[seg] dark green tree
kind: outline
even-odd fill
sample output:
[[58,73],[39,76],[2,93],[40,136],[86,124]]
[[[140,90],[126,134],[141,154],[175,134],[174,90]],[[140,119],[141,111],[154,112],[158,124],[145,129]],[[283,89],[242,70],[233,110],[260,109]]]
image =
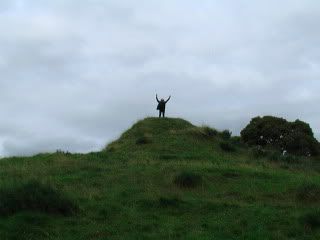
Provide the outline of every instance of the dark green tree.
[[309,124],[299,120],[293,122],[289,122],[283,118],[279,118],[271,116],[265,116],[263,117],[257,117],[253,118],[249,124],[241,131],[241,140],[249,145],[259,145],[265,147],[270,147],[275,148],[282,151],[286,151],[291,154],[308,156],[311,155],[319,155],[319,142],[315,138],[312,130]]

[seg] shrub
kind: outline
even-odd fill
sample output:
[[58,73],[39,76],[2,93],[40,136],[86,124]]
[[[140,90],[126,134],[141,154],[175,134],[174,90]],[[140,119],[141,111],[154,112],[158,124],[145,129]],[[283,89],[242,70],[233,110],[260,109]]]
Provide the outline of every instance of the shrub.
[[268,156],[267,156],[269,160],[278,162],[287,163],[296,163],[300,161],[300,158],[297,156],[296,156],[289,154],[284,155],[279,152],[275,151],[266,151]]
[[316,211],[314,212],[310,212],[306,214],[301,217],[300,218],[300,223],[309,228],[313,230],[318,229],[320,228],[320,211]]
[[107,152],[112,153],[116,151],[116,148],[113,146],[108,146],[106,149]]
[[147,136],[148,135],[144,135],[136,139],[136,144],[139,145],[147,144],[152,143],[152,141],[151,137]]
[[274,151],[270,152],[269,151],[268,158],[269,160],[277,162],[280,161],[282,156],[280,152]]
[[222,142],[218,145],[220,145],[220,147],[223,151],[230,152],[234,152],[236,150],[234,146],[229,142]]
[[73,202],[51,186],[49,185],[45,185],[35,181],[31,181],[27,183],[17,186],[1,188],[0,191],[0,216],[8,216],[16,213],[22,211],[37,211],[51,214],[55,214],[70,215],[75,212],[78,208]]
[[266,152],[268,151],[264,150],[261,146],[255,146],[257,147],[253,147],[251,150],[251,154],[252,152],[253,157],[257,158],[261,158],[266,157],[268,153]]
[[204,134],[209,137],[213,137],[218,135],[218,131],[215,129],[211,128],[208,126],[203,126],[202,129]]
[[297,195],[296,193],[297,198],[299,201],[310,202],[319,202],[320,200],[320,186],[315,184],[306,183],[306,184],[301,185],[297,190]]
[[244,145],[241,141],[241,137],[237,136],[232,136],[230,140],[232,144],[237,145],[239,146]]
[[57,149],[56,152],[56,154],[69,156],[72,155],[69,151],[65,151],[60,149]]
[[107,151],[95,152],[91,152],[86,155],[91,159],[89,160],[95,160],[100,161],[107,160],[109,157],[109,153],[111,153],[110,149],[114,148],[113,147],[109,147],[105,150]]
[[202,183],[202,178],[200,175],[190,172],[183,172],[181,173],[175,177],[174,182],[177,186],[184,188],[192,188],[196,187]]
[[298,163],[300,160],[301,159],[297,156],[291,154],[287,154],[285,155],[280,155],[280,161],[288,163]]
[[231,138],[232,132],[228,130],[224,130],[218,135],[220,135],[222,139],[227,140],[229,140]]

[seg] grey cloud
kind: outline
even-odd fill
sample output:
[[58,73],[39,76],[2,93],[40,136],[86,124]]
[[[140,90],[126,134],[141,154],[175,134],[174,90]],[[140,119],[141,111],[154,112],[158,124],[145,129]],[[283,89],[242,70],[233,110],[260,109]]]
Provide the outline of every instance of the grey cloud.
[[64,137],[59,138],[41,139],[28,138],[18,139],[8,139],[3,142],[2,146],[3,156],[9,156],[13,154],[17,156],[34,155],[38,153],[40,148],[44,153],[49,152],[53,152],[58,150],[76,152],[86,152],[88,151],[101,150],[95,146],[100,143],[91,139],[79,139]]
[[320,4],[317,0],[301,1],[230,1],[217,1],[205,0],[200,3],[192,1],[119,1],[113,0],[71,1],[30,1],[0,1],[0,114],[0,155],[28,154],[59,149],[83,152],[100,149],[138,119],[155,114],[155,92],[164,97],[173,96],[168,108],[168,115],[186,118],[196,124],[209,124],[220,129],[229,128],[236,134],[256,115],[278,115],[293,120],[298,118],[309,122],[318,136],[320,132],[319,117],[317,110],[320,69],[320,51],[318,44],[320,37],[317,24],[320,20]]

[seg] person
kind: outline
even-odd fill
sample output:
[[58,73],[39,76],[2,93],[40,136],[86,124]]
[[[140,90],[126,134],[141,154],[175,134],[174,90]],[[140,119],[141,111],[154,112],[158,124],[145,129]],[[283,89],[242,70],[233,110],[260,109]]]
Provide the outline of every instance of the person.
[[159,117],[160,119],[162,114],[163,118],[165,117],[165,113],[166,103],[170,100],[171,96],[169,96],[169,97],[166,101],[163,99],[160,100],[160,102],[156,93],[156,99],[158,103],[157,110],[159,110]]

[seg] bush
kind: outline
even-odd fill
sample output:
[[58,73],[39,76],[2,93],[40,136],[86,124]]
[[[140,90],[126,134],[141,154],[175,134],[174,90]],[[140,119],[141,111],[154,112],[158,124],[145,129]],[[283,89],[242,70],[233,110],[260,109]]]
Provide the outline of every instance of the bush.
[[64,155],[68,156],[72,155],[69,151],[65,151],[60,149],[57,149],[56,152],[56,154],[60,155]]
[[202,178],[200,175],[190,172],[183,172],[181,173],[175,177],[174,182],[176,185],[182,188],[192,188],[196,187],[202,183]]
[[320,200],[320,186],[315,184],[306,183],[306,184],[301,185],[297,190],[297,195],[296,193],[297,198],[299,201],[310,202],[319,202]]
[[255,146],[257,147],[253,147],[251,150],[251,154],[252,152],[253,157],[258,158],[262,158],[267,156],[268,154],[266,150],[265,150],[260,146]]
[[108,146],[106,149],[107,152],[112,153],[116,151],[116,148],[113,146]]
[[266,151],[268,156],[268,159],[272,161],[286,163],[292,164],[293,163],[298,163],[300,160],[301,159],[297,156],[292,155],[290,154],[286,154],[284,155],[279,152],[275,151]]
[[276,151],[271,151],[273,152],[269,152],[268,157],[269,160],[277,162],[281,160],[282,156],[282,155],[281,153]]
[[221,132],[220,132],[219,136],[220,135],[222,139],[227,140],[229,140],[231,138],[232,132],[228,130],[225,130]]
[[320,211],[314,211],[316,212],[311,212],[304,215],[305,216],[300,217],[300,223],[309,228],[313,230],[318,229],[320,228]]
[[147,136],[148,135],[144,135],[136,139],[136,144],[139,145],[147,144],[152,143],[152,141],[151,137]]
[[232,136],[230,140],[232,144],[239,146],[243,146],[244,145],[241,141],[241,137],[237,136]]
[[219,144],[221,149],[224,151],[228,152],[232,152],[236,151],[235,147],[229,142],[222,142]]
[[218,135],[218,131],[215,129],[211,128],[208,126],[203,126],[202,129],[204,134],[209,137],[213,137]]
[[284,155],[280,155],[280,161],[292,164],[293,163],[298,163],[300,160],[299,156],[291,155],[292,154],[288,154]]
[[51,186],[42,184],[35,181],[30,182],[17,186],[1,188],[0,191],[0,216],[8,216],[16,213],[22,211],[37,211],[51,214],[55,214],[70,215],[75,212],[78,208],[73,202]]

